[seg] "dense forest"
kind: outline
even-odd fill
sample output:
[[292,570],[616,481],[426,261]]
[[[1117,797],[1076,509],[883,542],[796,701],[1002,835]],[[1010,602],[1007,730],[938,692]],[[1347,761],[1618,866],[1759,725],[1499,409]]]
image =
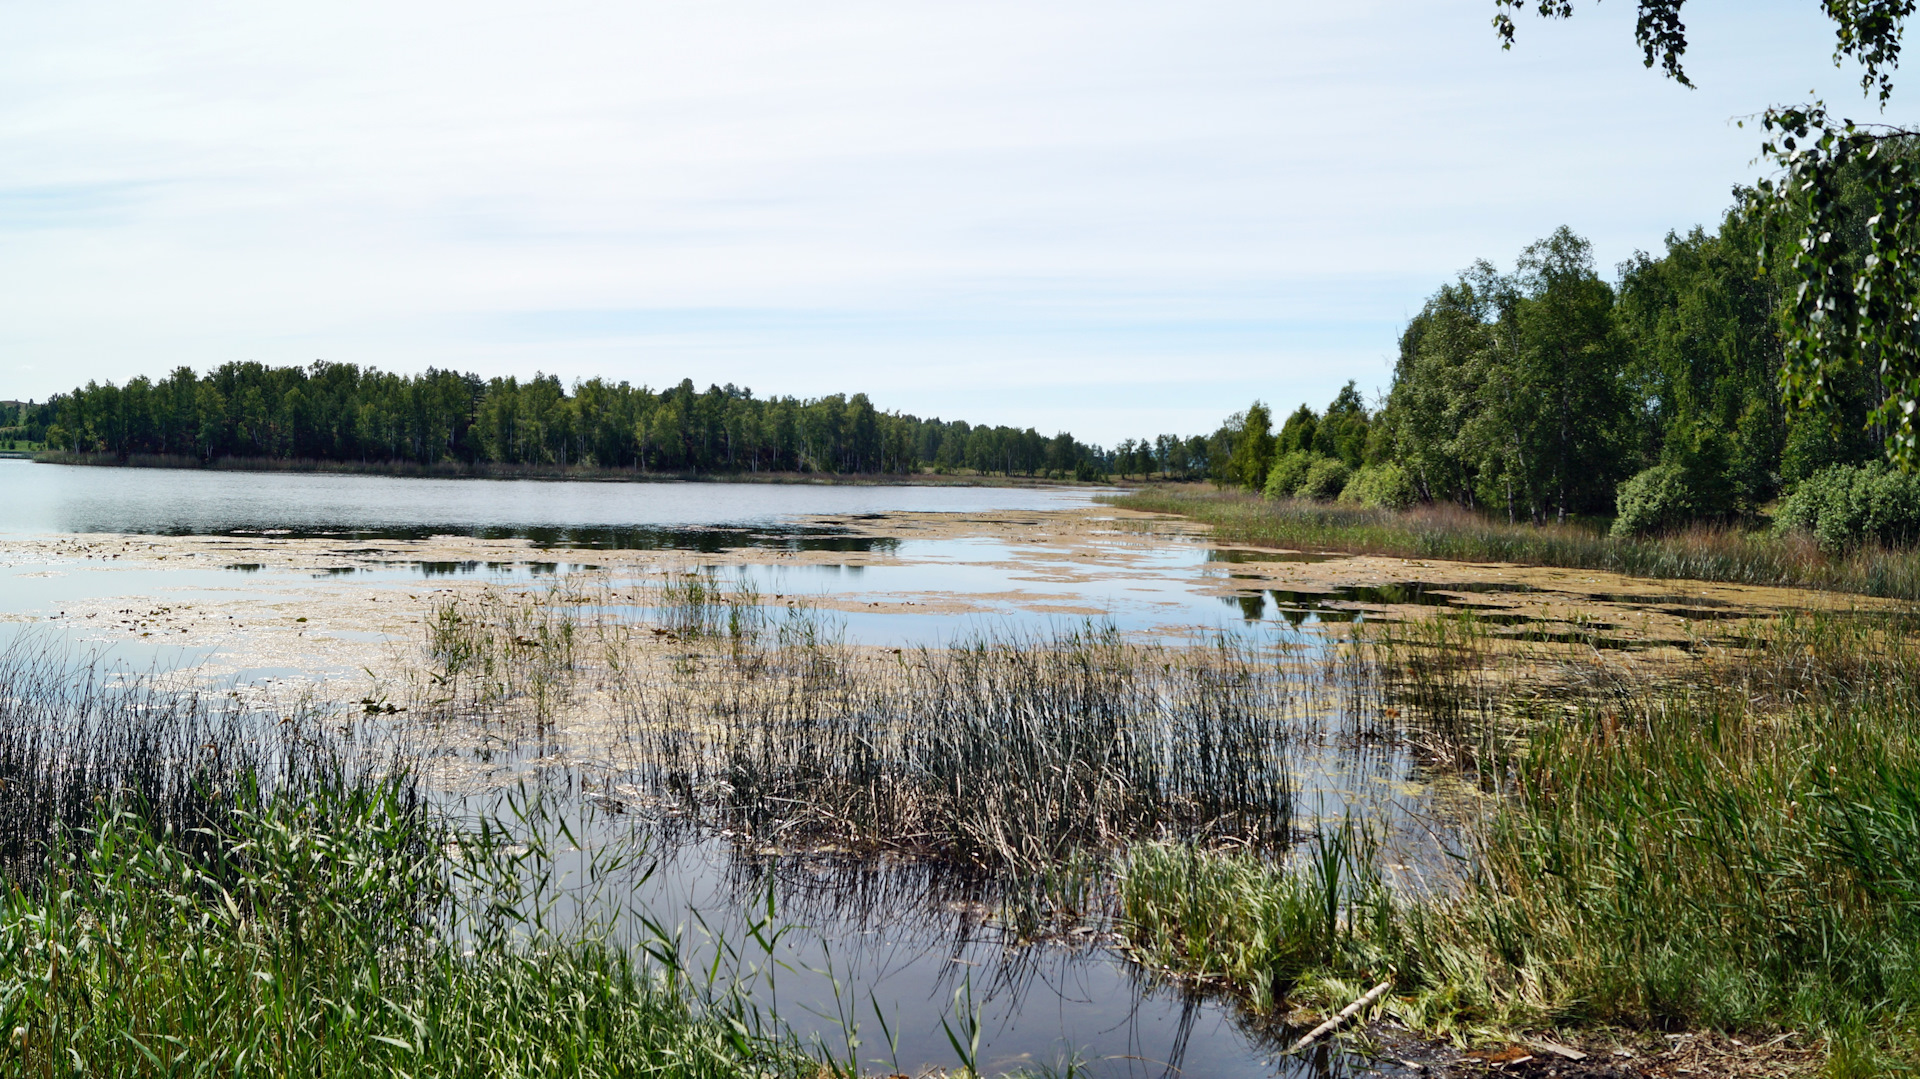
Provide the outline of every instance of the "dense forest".
[[[1609,281],[1595,268],[1589,245],[1565,227],[1527,247],[1506,274],[1482,260],[1434,293],[1402,333],[1391,384],[1370,410],[1350,384],[1324,411],[1303,405],[1279,424],[1261,402],[1230,418],[1213,437],[1212,479],[1268,494],[1405,506],[1415,501],[1452,502],[1520,522],[1613,517],[1624,532],[1658,531],[1697,522],[1751,519],[1776,499],[1816,476],[1882,473],[1885,435],[1868,421],[1882,394],[1876,371],[1842,371],[1829,415],[1793,414],[1783,405],[1781,380],[1786,334],[1780,283],[1789,245],[1767,243],[1783,224],[1753,214],[1742,191],[1716,230],[1669,234],[1660,254],[1636,253]],[[1864,255],[1864,204],[1855,247]]]
[[1122,474],[1206,475],[1208,440],[1171,437],[1125,441],[1115,449],[1081,443],[1065,432],[1048,438],[1034,431],[878,411],[865,394],[763,398],[729,384],[698,391],[690,380],[659,391],[594,378],[566,387],[558,377],[539,375],[527,381],[432,370],[414,377],[324,361],[305,368],[246,363],[229,363],[200,376],[184,366],[163,379],[134,378],[123,386],[93,383],[38,405],[17,406],[14,427],[0,426],[0,438],[42,442],[52,449],[122,458],[152,454],[211,463],[222,458],[430,465],[444,462],[590,467],[676,475],[778,471],[897,475],[929,469],[1086,480]]

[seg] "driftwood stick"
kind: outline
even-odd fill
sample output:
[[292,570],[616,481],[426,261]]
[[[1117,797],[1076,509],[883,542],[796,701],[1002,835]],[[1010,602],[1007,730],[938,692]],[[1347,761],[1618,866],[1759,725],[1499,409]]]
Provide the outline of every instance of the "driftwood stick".
[[1289,1054],[1300,1051],[1334,1030],[1383,996],[1391,984],[1387,981],[1382,981],[1337,1014],[1304,1035],[1288,1050]]

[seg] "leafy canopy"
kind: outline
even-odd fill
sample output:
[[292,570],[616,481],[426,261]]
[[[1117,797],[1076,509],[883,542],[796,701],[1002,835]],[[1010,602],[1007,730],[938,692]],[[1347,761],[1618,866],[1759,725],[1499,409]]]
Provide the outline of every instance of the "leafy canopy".
[[[1791,254],[1784,268],[1789,295],[1781,387],[1789,404],[1800,412],[1835,417],[1843,391],[1861,372],[1878,378],[1880,399],[1867,421],[1882,432],[1888,457],[1905,470],[1920,465],[1920,159],[1920,131],[1835,117],[1822,102],[1768,108],[1759,118],[1767,137],[1760,150],[1780,171],[1746,193],[1751,210],[1775,223]],[[1884,109],[1891,96],[1906,22],[1915,12],[1916,0],[1818,0],[1836,30],[1835,64],[1851,59],[1862,67],[1861,88]],[[1681,14],[1686,0],[1639,0],[1636,38],[1648,67],[1658,64],[1666,76],[1692,87],[1683,65],[1688,42]],[[1573,0],[1495,0],[1494,26],[1506,48],[1515,37],[1514,15],[1531,9],[1545,18],[1571,18]],[[1759,253],[1763,270],[1771,261],[1765,244]]]

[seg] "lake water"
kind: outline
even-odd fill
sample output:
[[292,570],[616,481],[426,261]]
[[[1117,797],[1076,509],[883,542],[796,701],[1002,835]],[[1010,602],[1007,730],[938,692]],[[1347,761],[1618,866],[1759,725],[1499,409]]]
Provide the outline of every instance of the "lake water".
[[[1281,628],[1356,617],[1353,612],[1324,612],[1308,601],[1270,603],[1257,588],[1233,588],[1233,571],[1247,554],[1219,551],[1196,537],[1111,529],[1071,536],[877,534],[817,520],[825,516],[855,523],[891,514],[971,516],[1090,508],[1095,492],[1087,489],[936,486],[858,486],[725,483],[593,483],[414,479],[360,476],[99,468],[0,461],[0,537],[115,534],[249,538],[266,550],[290,538],[321,542],[325,565],[283,569],[236,548],[222,567],[206,560],[156,571],[152,562],[72,555],[0,563],[0,615],[56,615],[65,601],[116,594],[185,603],[240,592],[261,603],[305,589],[320,571],[334,588],[378,588],[437,578],[512,583],[602,566],[592,552],[712,555],[735,551],[807,554],[793,563],[748,560],[728,573],[764,594],[823,602],[856,643],[941,644],[958,635],[1003,627],[1035,632],[1092,617],[1129,631],[1179,637],[1266,622]],[[410,554],[404,547],[435,537],[525,542],[523,550],[481,559]],[[654,571],[658,565],[624,558],[613,565]]]
[[1092,491],[1062,488],[724,483],[603,483],[424,479],[350,475],[55,466],[0,459],[0,533],[139,533],[173,535],[213,535],[272,531],[279,534],[414,538],[440,534],[532,538],[584,547],[653,535],[668,543],[677,531],[779,527],[806,515],[853,515],[892,512],[980,513],[989,511],[1058,509],[1089,505]]
[[[726,568],[768,595],[816,600],[859,643],[938,644],[980,628],[1036,629],[1097,616],[1132,632],[1174,637],[1199,631],[1311,632],[1320,618],[1353,619],[1307,598],[1235,586],[1233,574],[1252,554],[1219,551],[1195,536],[1101,527],[1071,540],[988,534],[909,534],[817,520],[911,514],[952,519],[1092,508],[1094,491],[1057,488],[520,482],[66,467],[0,460],[0,547],[16,542],[0,566],[0,613],[137,667],[212,664],[237,681],[353,676],[353,661],[288,650],[295,611],[418,599],[435,586],[485,581],[513,587],[583,571],[640,574],[646,557],[748,551],[759,559]],[[916,868],[871,869],[796,858],[760,868],[742,864],[724,843],[708,839],[662,849],[659,869],[629,899],[669,923],[739,934],[741,912],[770,872],[781,908],[805,927],[782,940],[780,983],[768,1001],[799,1029],[838,1045],[840,1016],[851,1009],[863,1032],[863,1064],[889,1063],[879,1019],[894,1029],[904,1070],[955,1063],[944,1028],[957,1022],[956,988],[978,1008],[983,1065],[1046,1065],[1077,1056],[1098,1076],[1247,1076],[1347,1074],[1360,1064],[1334,1054],[1276,1060],[1271,1036],[1246,1025],[1232,1006],[1202,1000],[1151,979],[1099,946],[1014,946],[974,921],[964,894],[943,897]],[[428,555],[434,536],[518,543],[509,553],[480,558]],[[224,538],[217,552],[101,541],[101,535]],[[191,627],[170,622],[177,608],[204,612]],[[277,556],[297,540],[306,554],[292,562]],[[253,627],[280,643],[264,648]]]

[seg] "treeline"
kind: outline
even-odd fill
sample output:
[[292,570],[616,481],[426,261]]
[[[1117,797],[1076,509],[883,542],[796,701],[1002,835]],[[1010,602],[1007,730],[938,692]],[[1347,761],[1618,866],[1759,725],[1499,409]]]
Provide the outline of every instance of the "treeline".
[[[1886,433],[1868,424],[1882,394],[1876,372],[1857,369],[1842,376],[1838,406],[1828,415],[1793,415],[1784,407],[1780,380],[1786,333],[1779,282],[1792,251],[1770,242],[1784,223],[1757,219],[1739,201],[1716,230],[1669,234],[1661,254],[1636,253],[1609,281],[1595,268],[1588,243],[1564,228],[1526,248],[1506,274],[1483,260],[1434,293],[1402,333],[1391,385],[1370,410],[1350,386],[1322,412],[1303,405],[1279,426],[1261,403],[1235,415],[1215,434],[1212,479],[1277,496],[1303,496],[1395,505],[1421,501],[1457,503],[1521,522],[1613,516],[1619,531],[1639,533],[1756,516],[1767,504],[1819,474],[1831,482],[1834,469],[1878,470]],[[1864,257],[1864,229],[1846,239]],[[1870,210],[1863,201],[1855,220],[1863,224]]]
[[1206,475],[1205,440],[1197,440],[1198,459],[1184,441],[1160,458],[1130,440],[1114,450],[1081,443],[1065,432],[1047,438],[1034,430],[929,419],[876,409],[865,394],[763,398],[729,384],[697,391],[690,379],[660,391],[592,378],[567,387],[554,375],[522,381],[435,370],[414,377],[326,361],[303,368],[246,363],[229,363],[200,376],[184,366],[161,380],[138,377],[122,386],[94,383],[23,410],[22,427],[54,449],[127,458],[136,455],[164,455],[210,462],[224,458],[429,465],[440,463],[578,466],[669,474],[781,471],[850,474],[907,474],[928,469],[1087,480],[1159,470],[1194,476]]

